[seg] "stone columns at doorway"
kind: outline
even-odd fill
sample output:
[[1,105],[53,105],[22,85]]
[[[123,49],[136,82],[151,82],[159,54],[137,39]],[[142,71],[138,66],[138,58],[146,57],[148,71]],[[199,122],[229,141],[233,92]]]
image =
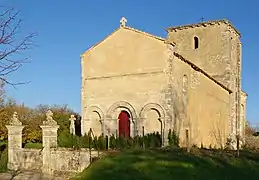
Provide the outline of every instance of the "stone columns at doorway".
[[142,135],[142,128],[144,125],[145,133],[149,133],[158,132],[162,135],[163,145],[167,145],[169,143],[167,138],[170,127],[171,117],[166,116],[165,110],[160,104],[156,103],[149,103],[142,106],[138,107],[138,114],[134,107],[129,103],[125,101],[118,101],[108,106],[106,113],[102,106],[100,108],[98,105],[88,106],[85,110],[86,115],[83,123],[86,125],[84,131],[88,131],[89,128],[92,128],[95,133],[99,130],[105,135],[119,135],[119,124],[120,118],[125,117],[123,116],[119,117],[122,112],[128,115],[129,125],[130,136],[133,137],[137,135]]

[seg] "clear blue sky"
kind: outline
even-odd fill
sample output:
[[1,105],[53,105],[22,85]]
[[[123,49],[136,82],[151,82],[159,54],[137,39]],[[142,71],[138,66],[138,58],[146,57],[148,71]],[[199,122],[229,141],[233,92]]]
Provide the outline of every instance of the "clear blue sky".
[[31,80],[30,84],[19,86],[17,90],[10,87],[7,88],[7,94],[12,97],[20,103],[24,102],[28,106],[35,106],[39,104],[67,104],[73,109],[80,112],[80,93],[81,83],[80,54],[82,53],[92,45],[101,40],[118,27],[120,18],[124,15],[128,20],[127,25],[139,29],[152,33],[159,36],[166,36],[165,28],[172,26],[198,22],[203,17],[207,20],[212,20],[225,18],[229,19],[242,34],[243,52],[243,58],[242,85],[244,90],[248,93],[247,116],[248,120],[254,122],[259,121],[259,95],[258,91],[259,87],[258,79],[259,75],[259,51],[258,46],[259,38],[258,34],[259,24],[259,3],[255,0],[219,0],[215,1],[203,0],[183,0],[179,1],[165,0],[109,0],[72,0],[47,0],[43,1],[27,0],[1,0],[0,4],[9,5],[14,7],[21,11],[21,16],[24,20],[23,27],[23,31],[30,32],[37,31],[39,35],[36,39],[36,44],[39,45],[28,53],[32,58],[33,62],[24,66],[21,70],[10,77],[14,81]]

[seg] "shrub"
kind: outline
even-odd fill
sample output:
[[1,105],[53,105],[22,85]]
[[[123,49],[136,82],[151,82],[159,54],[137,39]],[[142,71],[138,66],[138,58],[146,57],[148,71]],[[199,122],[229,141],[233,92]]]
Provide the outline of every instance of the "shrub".
[[116,139],[114,135],[115,134],[112,134],[109,139],[109,146],[111,149],[115,149],[116,147]]
[[126,148],[127,146],[127,138],[126,138],[123,136],[119,136],[117,143],[118,143],[117,146],[117,148],[122,149]]
[[7,170],[8,155],[7,148],[6,148],[1,152],[0,153],[0,172],[3,172]]
[[168,137],[169,145],[169,146],[174,147],[179,147],[179,138],[176,134],[175,130],[171,131],[171,129],[169,129]]
[[80,137],[80,147],[83,148],[88,148],[89,146],[89,137],[86,133],[84,136]]
[[143,137],[142,137],[138,135],[133,138],[133,143],[134,147],[143,147]]
[[128,137],[130,138],[127,138],[127,147],[131,148],[129,147],[135,147],[134,143],[134,139],[132,137]]
[[[227,138],[226,145],[225,143],[225,148],[224,149],[226,150],[230,150],[231,148],[231,142],[232,142],[231,138]],[[210,149],[211,149],[211,148],[210,147]]]
[[192,154],[199,155],[200,154],[200,150],[197,145],[194,144],[191,148],[190,151]]
[[42,143],[26,143],[24,147],[25,148],[39,149],[43,148],[42,147]]
[[98,146],[98,149],[103,150],[107,149],[106,148],[106,140],[103,134],[102,135],[98,137],[98,144],[97,142]]
[[63,147],[72,148],[75,144],[75,138],[70,133],[66,131],[62,131],[62,133],[61,131],[58,137],[58,146]]

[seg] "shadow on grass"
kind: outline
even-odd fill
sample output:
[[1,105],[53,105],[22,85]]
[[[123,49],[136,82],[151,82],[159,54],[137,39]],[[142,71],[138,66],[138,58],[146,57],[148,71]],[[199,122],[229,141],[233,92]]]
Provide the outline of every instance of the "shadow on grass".
[[197,179],[201,180],[203,179],[218,180],[229,179],[234,180],[255,178],[259,178],[259,164],[258,153],[253,156],[250,153],[248,157],[237,158],[230,153],[224,153],[202,150],[197,154],[190,154],[178,149],[168,151],[160,149],[162,150],[134,150],[121,152],[116,155],[110,155],[93,163],[90,167],[73,179],[81,179],[116,180],[114,179],[133,180],[137,179],[146,180],[178,179],[185,180]]

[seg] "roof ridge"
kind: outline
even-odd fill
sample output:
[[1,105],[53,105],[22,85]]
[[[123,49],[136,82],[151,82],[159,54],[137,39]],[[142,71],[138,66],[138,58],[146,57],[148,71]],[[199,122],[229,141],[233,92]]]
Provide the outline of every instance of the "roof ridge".
[[165,38],[154,35],[141,30],[133,28],[128,26],[123,26],[125,27],[121,27],[123,28],[137,32],[147,36],[149,36],[156,39],[163,41],[167,41],[166,40]]
[[[125,29],[133,31],[144,35],[147,36],[154,38],[158,40],[166,42],[168,40],[165,38],[161,37],[145,32],[141,30],[137,29],[127,26],[121,26],[115,30],[111,33],[109,34],[104,38],[103,39],[96,43],[88,49],[84,51],[81,55],[82,56],[87,52],[89,51],[100,44],[101,43],[106,39],[112,35],[116,32],[121,29]],[[175,45],[175,43],[172,44]]]
[[209,25],[213,25],[219,23],[224,23],[231,27],[235,32],[238,36],[241,36],[241,34],[233,25],[229,20],[225,19],[220,19],[222,20],[212,20],[204,22],[196,23],[189,24],[183,25],[181,25],[170,27],[166,29],[168,31],[166,32],[179,29],[191,28],[203,26]]
[[228,91],[230,93],[234,92],[231,90],[223,84],[222,83],[218,81],[207,73],[205,72],[207,71],[205,71],[190,61],[183,57],[183,56],[176,52],[174,52],[174,55],[181,60],[186,63],[190,66],[195,70],[200,72],[207,77],[220,86],[224,89]]

